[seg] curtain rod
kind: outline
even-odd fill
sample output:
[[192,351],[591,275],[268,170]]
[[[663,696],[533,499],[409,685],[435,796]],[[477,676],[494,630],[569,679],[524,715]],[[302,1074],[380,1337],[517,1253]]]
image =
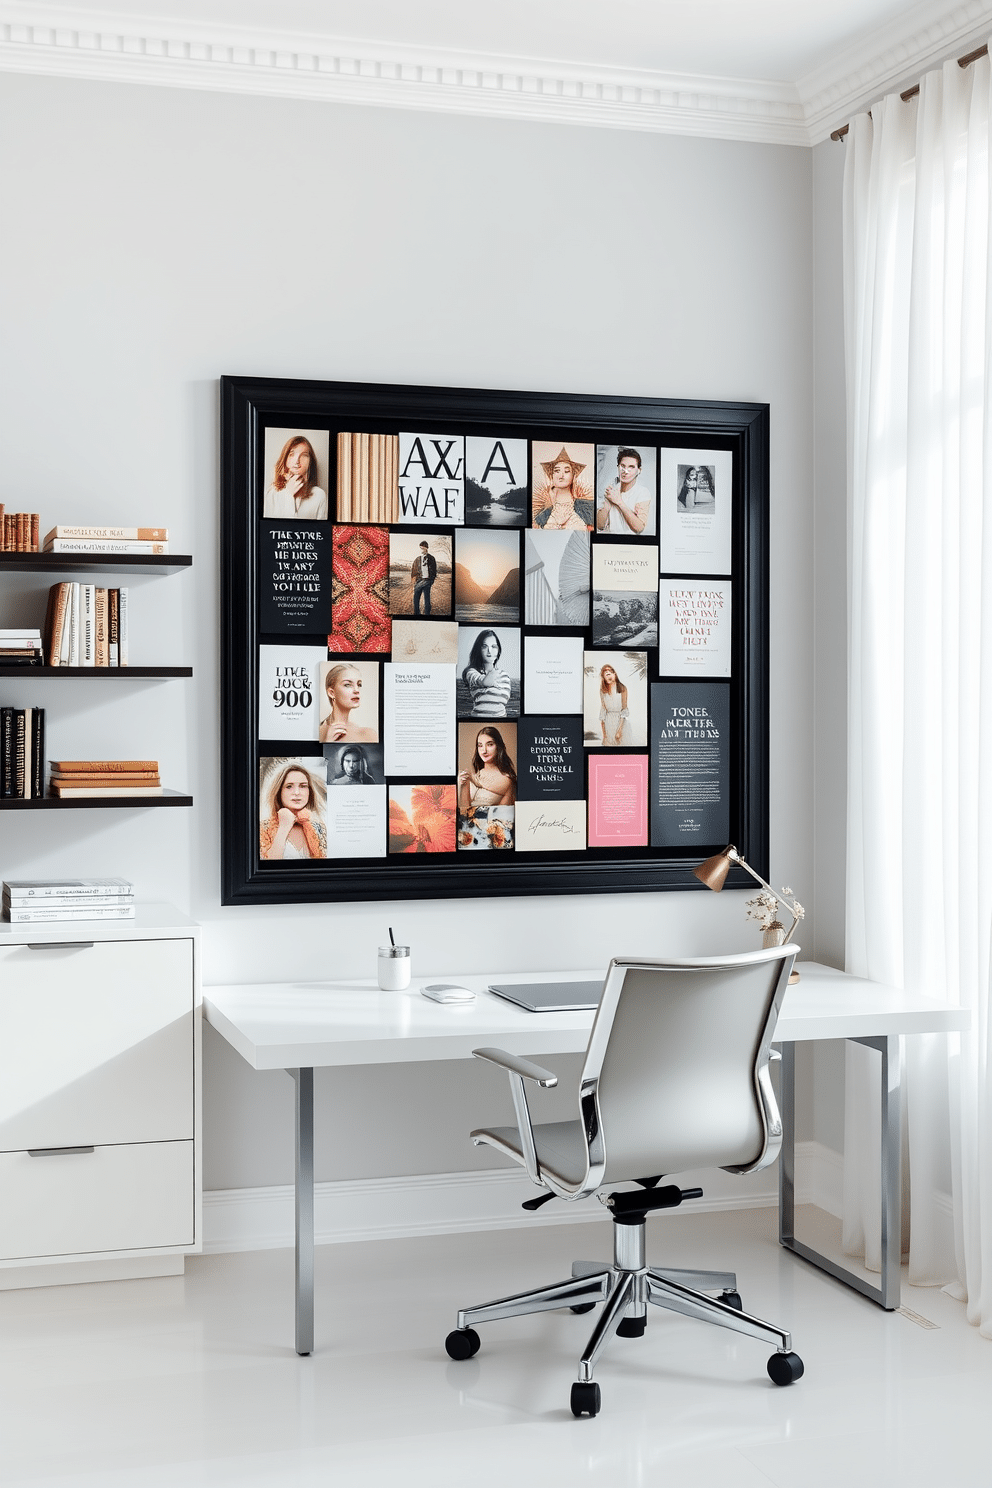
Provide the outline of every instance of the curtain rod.
[[[989,54],[989,49],[987,44],[957,59],[958,67],[965,68],[977,60]],[[902,100],[907,101],[920,93],[920,84],[917,83],[899,94]],[[833,141],[841,141],[848,133],[851,125],[847,124],[829,134],[831,139]]]

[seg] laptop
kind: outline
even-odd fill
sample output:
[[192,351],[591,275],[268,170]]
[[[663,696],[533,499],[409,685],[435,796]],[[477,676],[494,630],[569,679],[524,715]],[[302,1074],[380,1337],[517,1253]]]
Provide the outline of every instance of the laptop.
[[594,1010],[599,1006],[604,986],[603,980],[591,981],[564,981],[552,982],[491,984],[487,990],[532,1012]]

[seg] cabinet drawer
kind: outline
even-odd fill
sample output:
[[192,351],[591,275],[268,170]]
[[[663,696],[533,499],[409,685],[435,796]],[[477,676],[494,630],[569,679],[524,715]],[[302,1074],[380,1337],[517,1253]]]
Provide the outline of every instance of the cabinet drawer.
[[192,1141],[98,1147],[92,1152],[31,1157],[27,1152],[0,1153],[0,1259],[7,1260],[193,1244],[193,1145]]
[[46,1147],[183,1140],[193,1137],[193,969],[191,940],[142,940],[31,948],[25,945],[0,947],[0,1152]]

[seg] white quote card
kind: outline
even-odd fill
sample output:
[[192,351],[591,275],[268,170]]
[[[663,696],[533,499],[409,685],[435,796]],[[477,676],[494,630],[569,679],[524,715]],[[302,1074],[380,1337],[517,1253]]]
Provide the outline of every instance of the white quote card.
[[586,800],[556,800],[516,802],[516,848],[517,852],[542,851],[569,851],[584,850],[586,846]]
[[259,649],[258,738],[266,740],[316,740],[318,736],[319,700],[319,668],[327,654],[324,647],[280,646],[261,645]]
[[386,856],[387,789],[385,784],[352,789],[347,788],[329,789],[327,795],[327,858],[373,858]]
[[683,580],[661,580],[659,608],[659,676],[681,676],[692,675],[715,678],[730,678],[731,671],[731,583],[727,581],[689,581]]
[[455,666],[441,664],[385,664],[384,718],[385,722],[385,772],[387,776],[426,777],[455,775]]
[[524,689],[525,711],[529,714],[578,714],[582,712],[583,683],[583,637],[524,637]]

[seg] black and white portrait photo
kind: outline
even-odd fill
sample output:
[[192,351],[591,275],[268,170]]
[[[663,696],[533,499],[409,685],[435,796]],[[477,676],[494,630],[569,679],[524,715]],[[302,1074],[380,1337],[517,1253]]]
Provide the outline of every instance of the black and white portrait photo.
[[346,743],[324,746],[323,752],[327,767],[327,783],[329,788],[344,786],[363,786],[382,785],[385,779],[383,767],[383,746],[375,744]]
[[716,472],[714,466],[705,464],[693,465],[679,464],[677,468],[678,491],[677,500],[679,509],[684,512],[700,515],[714,515],[716,510]]
[[598,445],[596,451],[596,530],[599,535],[625,537],[656,536],[657,450],[651,447],[624,445]]

